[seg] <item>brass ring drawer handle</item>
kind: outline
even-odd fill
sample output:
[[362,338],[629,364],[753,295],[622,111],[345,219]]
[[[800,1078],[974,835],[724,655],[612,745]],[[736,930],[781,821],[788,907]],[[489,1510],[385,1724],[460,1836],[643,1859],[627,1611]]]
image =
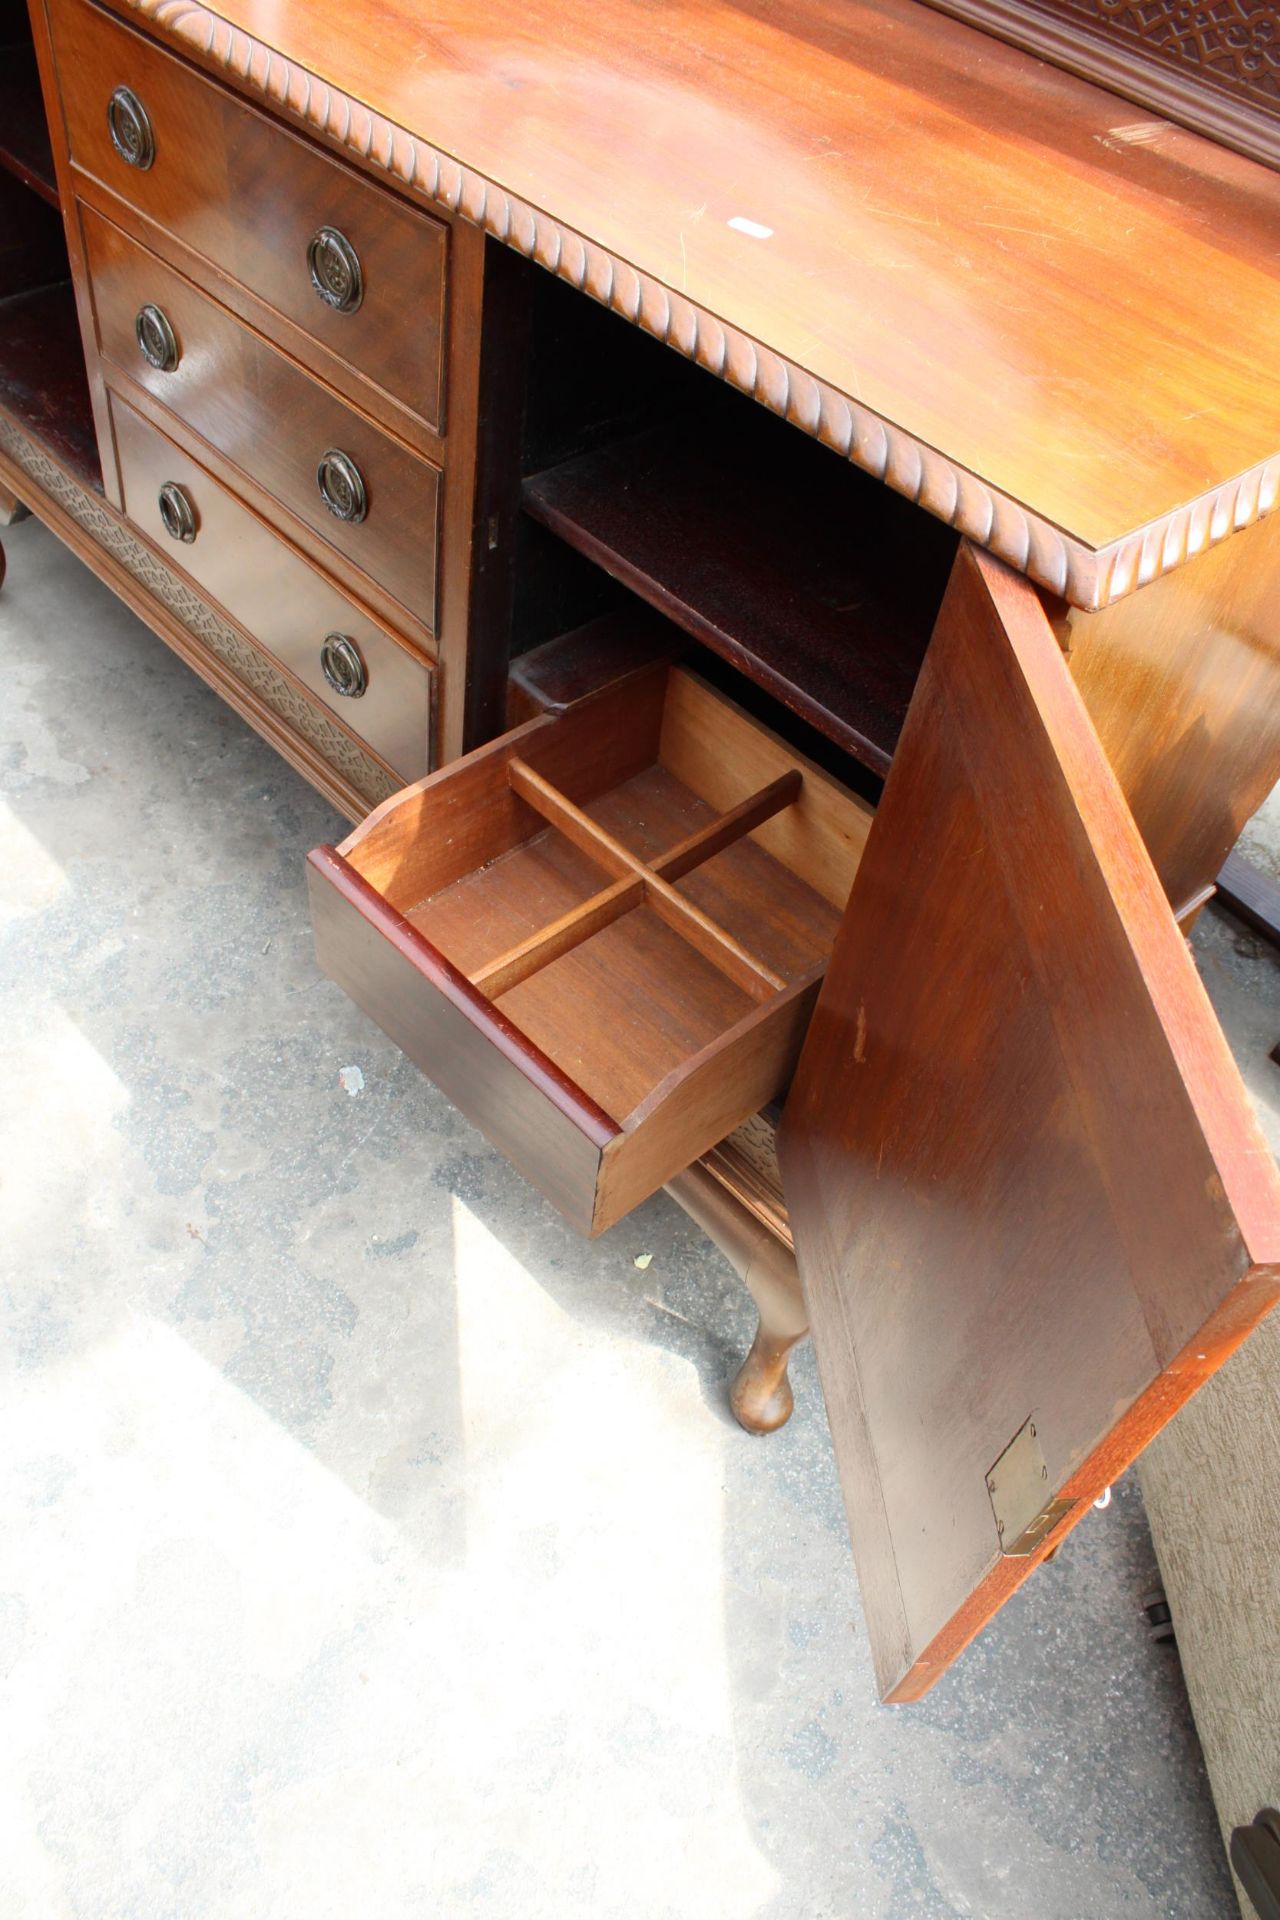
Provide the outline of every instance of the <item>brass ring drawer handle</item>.
[[178,342],[172,326],[162,309],[148,302],[140,308],[135,321],[135,333],[140,353],[153,369],[163,372],[172,372],[177,368],[180,356]]
[[194,543],[197,534],[198,524],[194,506],[184,489],[176,483],[169,482],[161,486],[158,497],[158,503],[161,520],[167,534],[172,538],[185,544]]
[[307,260],[312,285],[317,295],[337,312],[349,313],[358,309],[363,299],[363,276],[358,255],[346,237],[336,228],[324,225],[312,237],[307,250]]
[[350,637],[335,632],[326,636],[321,649],[321,665],[326,681],[336,693],[345,697],[358,698],[366,692],[368,684],[367,670],[360,649]]
[[107,108],[107,122],[112,145],[119,156],[129,165],[139,170],[147,170],[152,166],[155,156],[155,139],[149,116],[138,96],[128,86],[119,86],[111,95]]
[[351,524],[363,522],[368,510],[368,498],[364,479],[356,463],[345,453],[338,449],[330,449],[322,455],[316,471],[317,486],[324,505],[338,519]]

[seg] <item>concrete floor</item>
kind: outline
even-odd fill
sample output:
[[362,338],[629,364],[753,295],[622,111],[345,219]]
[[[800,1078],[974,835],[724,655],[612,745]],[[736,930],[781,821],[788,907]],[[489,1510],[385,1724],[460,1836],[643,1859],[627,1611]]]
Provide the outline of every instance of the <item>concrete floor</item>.
[[1030,1920],[1214,1920],[1235,1911],[1175,1655],[1149,1644],[1139,1604],[1153,1556],[1133,1475],[919,1708],[877,1705],[822,1407],[808,1354],[796,1366],[797,1415],[773,1440],[750,1440],[727,1417],[724,1384],[751,1335],[751,1313],[726,1264],[661,1196],[595,1246],[577,1239],[314,967],[301,874],[305,849],[342,831],[334,813],[33,521],[4,534],[10,565],[0,604],[2,1106],[0,1160],[4,1308],[0,1568],[0,1915],[5,1920],[404,1920],[471,1914],[486,1920]]

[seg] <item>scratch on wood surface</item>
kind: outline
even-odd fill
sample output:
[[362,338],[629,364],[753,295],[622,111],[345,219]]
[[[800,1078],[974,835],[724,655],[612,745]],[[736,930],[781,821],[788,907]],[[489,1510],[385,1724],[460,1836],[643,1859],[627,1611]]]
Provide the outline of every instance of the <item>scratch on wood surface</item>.
[[1150,145],[1164,134],[1171,132],[1172,128],[1169,122],[1159,120],[1152,122],[1130,123],[1109,129],[1092,137],[1102,145],[1121,150],[1127,146]]
[[862,205],[862,211],[878,219],[895,221],[929,227],[941,227],[943,223],[936,209],[931,217],[909,214],[898,209],[873,205],[869,200],[864,198]]
[[988,221],[977,221],[976,225],[985,230],[1022,235],[1046,241],[1056,240],[1078,230],[1072,229],[1056,229],[1041,227],[1031,227]]

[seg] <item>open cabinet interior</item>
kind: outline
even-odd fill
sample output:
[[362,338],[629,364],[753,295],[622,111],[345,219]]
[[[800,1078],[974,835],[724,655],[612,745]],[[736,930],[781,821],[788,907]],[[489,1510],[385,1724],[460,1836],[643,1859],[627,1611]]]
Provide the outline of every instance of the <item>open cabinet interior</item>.
[[340,846],[312,860],[321,962],[583,1231],[597,1233],[787,1092],[956,551],[956,536],[825,448],[536,268],[528,267],[529,347],[510,611],[511,730],[394,798]]
[[59,204],[50,136],[45,116],[30,23],[24,0],[4,0],[0,10],[0,168],[23,183],[55,209]]
[[535,273],[532,289],[532,347],[521,495],[525,526],[518,568],[513,643],[516,651],[632,595],[670,620],[703,655],[703,672],[722,661],[721,684],[751,686],[845,756],[844,778],[884,777],[904,720],[958,545],[955,533],[833,451],[551,277]]
[[47,123],[25,0],[0,0],[0,406],[84,484],[100,491],[101,475],[88,386]]

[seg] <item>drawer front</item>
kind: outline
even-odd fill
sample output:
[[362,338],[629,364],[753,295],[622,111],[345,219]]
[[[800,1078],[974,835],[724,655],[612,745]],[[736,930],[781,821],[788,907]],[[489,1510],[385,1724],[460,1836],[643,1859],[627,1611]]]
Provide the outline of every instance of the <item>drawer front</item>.
[[[439,491],[438,471],[383,433],[114,225],[84,206],[80,207],[101,351],[108,360],[143,386],[420,620],[433,628]],[[355,466],[365,498],[364,515],[354,522],[338,518],[324,503],[316,475],[329,452],[338,451]],[[138,327],[142,315],[150,359],[139,344]]]
[[[178,565],[403,779],[419,777],[429,766],[432,670],[373,622],[186,455],[112,393],[110,401],[127,516],[173,563]],[[168,525],[161,508],[161,491],[176,488],[191,517],[191,540],[178,539],[171,530],[183,512],[170,494]],[[350,693],[339,692],[333,681],[353,687]]]
[[[433,427],[443,423],[442,372],[447,228],[331,158],[83,0],[55,0],[51,13],[72,161],[227,273]],[[352,285],[346,310],[325,299],[314,285],[309,250],[320,235],[331,236],[316,257],[316,271],[335,298]],[[116,110],[116,132],[145,164],[130,164],[114,144],[107,112],[119,88],[128,96]],[[350,248],[358,265],[358,288],[343,279],[341,244]]]

